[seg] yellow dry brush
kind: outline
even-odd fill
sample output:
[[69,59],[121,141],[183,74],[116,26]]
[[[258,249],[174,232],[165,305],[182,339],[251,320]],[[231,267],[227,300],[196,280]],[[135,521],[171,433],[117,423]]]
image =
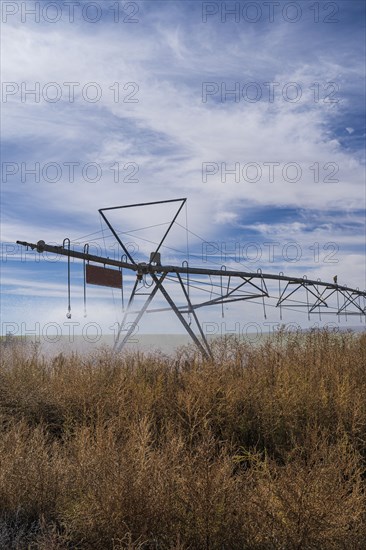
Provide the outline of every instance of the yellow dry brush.
[[172,357],[136,353],[113,355],[105,348],[89,356],[61,355],[47,360],[25,346],[14,344],[3,349],[0,376],[0,548],[69,549],[275,549],[365,549],[366,533],[365,511],[366,407],[366,334],[312,331],[276,334],[255,346],[233,337],[215,340],[213,347],[214,359],[202,361],[194,348],[182,348]]

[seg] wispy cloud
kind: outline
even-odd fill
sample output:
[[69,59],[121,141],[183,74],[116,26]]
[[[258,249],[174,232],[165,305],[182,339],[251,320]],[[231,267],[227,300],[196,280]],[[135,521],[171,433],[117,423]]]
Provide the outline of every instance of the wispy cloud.
[[[106,17],[93,25],[77,17],[74,23],[63,20],[55,24],[24,22],[14,16],[2,25],[3,80],[20,88],[3,103],[3,152],[7,181],[3,181],[3,241],[12,242],[17,239],[61,242],[66,235],[73,239],[101,229],[96,209],[102,207],[185,196],[189,198],[189,228],[209,241],[245,241],[249,231],[253,240],[272,236],[285,244],[289,238],[297,240],[304,248],[314,243],[336,242],[340,249],[338,269],[346,280],[363,287],[365,279],[364,216],[361,211],[365,205],[365,166],[362,151],[365,131],[361,124],[364,93],[362,50],[363,25],[358,2],[339,2],[338,24],[314,23],[314,15],[302,1],[303,17],[296,23],[289,23],[279,16],[272,24],[263,17],[257,24],[228,18],[224,24],[218,14],[203,23],[201,2],[137,2],[139,24],[113,24],[111,10],[105,9]],[[331,275],[332,266],[313,265],[309,253],[293,268],[305,272],[319,270],[320,277]],[[136,210],[133,224],[149,225],[155,214]],[[34,285],[39,274],[33,269],[31,275],[24,270],[22,291],[27,292],[29,277]],[[22,99],[22,82],[24,89],[40,89],[39,103],[29,94]],[[5,264],[10,280],[14,275],[15,261]],[[45,286],[42,292],[54,297],[58,290]],[[200,254],[200,241],[192,241],[193,253]],[[179,248],[185,239],[177,231],[175,244]],[[251,217],[265,210],[266,220]],[[259,90],[262,97],[252,102],[252,94]],[[101,91],[100,101],[92,102],[90,98]],[[53,102],[48,99],[61,92],[61,99]],[[32,174],[39,162],[39,177]],[[294,170],[300,170],[298,181]]]

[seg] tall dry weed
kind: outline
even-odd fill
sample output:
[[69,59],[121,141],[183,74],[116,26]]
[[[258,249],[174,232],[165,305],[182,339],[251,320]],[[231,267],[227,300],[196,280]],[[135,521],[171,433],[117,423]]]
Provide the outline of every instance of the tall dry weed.
[[366,450],[366,334],[322,332],[294,333],[281,332],[255,346],[230,337],[215,342],[213,362],[201,361],[194,349],[181,350],[172,358],[157,353],[146,356],[139,353],[115,356],[104,349],[87,357],[60,355],[47,361],[37,350],[15,349],[3,352],[0,374],[0,549],[38,548],[137,549],[147,548],[176,549],[362,549],[366,547],[365,478]]

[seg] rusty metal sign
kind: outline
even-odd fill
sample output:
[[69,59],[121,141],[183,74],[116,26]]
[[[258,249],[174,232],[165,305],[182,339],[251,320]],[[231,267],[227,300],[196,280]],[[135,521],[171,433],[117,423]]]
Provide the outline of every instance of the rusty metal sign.
[[122,278],[121,271],[119,270],[86,264],[86,283],[96,285],[109,287],[116,288],[122,288]]

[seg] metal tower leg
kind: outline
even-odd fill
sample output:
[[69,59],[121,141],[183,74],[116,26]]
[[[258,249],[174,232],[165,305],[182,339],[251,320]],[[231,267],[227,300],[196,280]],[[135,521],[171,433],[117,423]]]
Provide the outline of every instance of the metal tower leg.
[[[206,358],[208,359],[212,358],[212,351],[208,348],[209,351],[206,350],[200,341],[192,330],[182,314],[181,313],[168,293],[162,285],[159,288],[162,293],[169,304],[179,319],[190,336],[197,346],[201,351]],[[156,275],[152,274],[152,278],[154,279],[157,284],[158,281]]]
[[[124,346],[133,332],[137,323],[139,322],[155,295],[161,286],[163,281],[167,275],[165,272],[159,279],[154,275],[155,284],[156,283],[152,291],[148,297],[140,311],[138,313],[135,319],[132,323],[130,328],[121,342],[118,346],[115,346],[116,351],[119,352]],[[136,282],[133,293],[134,295],[137,284]],[[131,295],[130,302],[132,303],[133,294]],[[125,320],[127,311],[124,317]]]
[[127,317],[135,295],[138,284],[138,280],[136,279],[131,295],[128,302],[127,307],[122,320],[120,324],[117,336],[114,345],[114,351],[116,350],[118,345],[122,330]]
[[208,343],[197,316],[195,311],[192,305],[190,298],[179,273],[177,273],[178,278],[188,303],[189,309],[189,310],[192,314],[195,320],[197,326],[199,330],[203,341],[206,347],[208,353],[211,359],[213,358],[211,349]]

